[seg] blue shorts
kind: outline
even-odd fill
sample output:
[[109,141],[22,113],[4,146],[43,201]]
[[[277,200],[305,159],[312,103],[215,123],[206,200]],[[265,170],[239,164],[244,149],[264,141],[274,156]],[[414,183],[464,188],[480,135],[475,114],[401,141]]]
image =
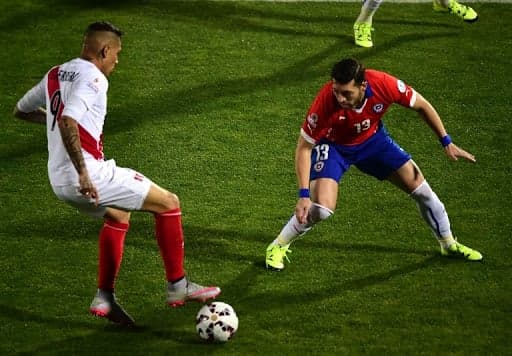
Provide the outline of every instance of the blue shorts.
[[359,170],[380,180],[387,179],[390,175],[404,164],[411,159],[410,154],[405,151],[391,138],[382,124],[376,134],[362,144],[351,146],[338,145],[332,142],[325,140],[320,142],[314,146],[312,153],[312,162],[310,176],[310,180],[314,180],[320,178],[330,178],[339,182],[341,178],[351,165],[355,165]]

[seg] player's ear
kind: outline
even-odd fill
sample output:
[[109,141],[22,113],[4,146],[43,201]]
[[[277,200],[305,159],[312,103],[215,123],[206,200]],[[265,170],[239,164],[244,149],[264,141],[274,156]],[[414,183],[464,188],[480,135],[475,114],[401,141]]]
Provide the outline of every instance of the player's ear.
[[106,46],[102,48],[101,52],[101,56],[104,60],[107,57],[108,47]]

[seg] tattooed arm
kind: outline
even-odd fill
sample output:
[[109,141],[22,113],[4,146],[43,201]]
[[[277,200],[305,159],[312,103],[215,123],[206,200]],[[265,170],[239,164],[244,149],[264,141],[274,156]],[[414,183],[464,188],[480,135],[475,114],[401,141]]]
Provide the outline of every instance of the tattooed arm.
[[58,122],[58,124],[64,145],[71,160],[79,175],[80,193],[95,200],[97,205],[98,203],[99,197],[95,187],[90,179],[81,148],[78,126],[78,124],[75,120],[68,116],[62,116]]

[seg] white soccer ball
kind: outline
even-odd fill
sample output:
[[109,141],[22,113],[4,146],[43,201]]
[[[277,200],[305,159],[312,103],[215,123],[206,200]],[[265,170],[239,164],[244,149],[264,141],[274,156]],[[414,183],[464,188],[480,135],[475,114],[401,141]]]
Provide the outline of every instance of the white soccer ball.
[[196,318],[196,330],[200,338],[209,341],[226,342],[235,334],[238,328],[238,318],[232,306],[222,302],[216,301],[205,305],[198,311]]

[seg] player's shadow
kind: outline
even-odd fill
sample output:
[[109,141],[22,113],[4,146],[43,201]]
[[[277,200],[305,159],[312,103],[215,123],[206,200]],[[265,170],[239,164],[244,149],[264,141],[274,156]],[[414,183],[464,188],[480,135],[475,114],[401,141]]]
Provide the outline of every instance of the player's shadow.
[[[344,56],[354,56],[363,59],[404,44],[410,41],[427,40],[437,37],[456,36],[456,33],[415,34],[411,33],[385,43],[377,44],[373,50],[362,50],[354,47],[352,34],[341,35],[339,30],[305,30],[304,22],[313,23],[328,23],[353,22],[352,18],[340,16],[293,15],[277,10],[245,9],[234,4],[209,2],[198,8],[196,3],[179,2],[157,3],[164,15],[182,20],[198,22],[206,28],[231,29],[242,32],[264,32],[297,36],[332,38],[334,43],[322,50],[270,74],[231,79],[206,83],[177,92],[164,88],[142,102],[138,101],[118,109],[111,109],[111,118],[107,121],[106,130],[110,133],[129,130],[143,122],[137,117],[130,117],[129,112],[145,112],[146,119],[153,117],[156,122],[161,112],[173,112],[175,119],[199,109],[185,104],[190,102],[191,98],[202,103],[200,110],[209,110],[209,104],[221,98],[237,97],[261,90],[270,90],[284,86],[309,82],[318,77],[327,76],[329,68],[320,65],[329,58],[339,59],[337,53],[344,53]],[[73,6],[63,1],[52,1],[56,7],[91,7],[89,2],[76,2]],[[105,1],[92,6],[117,6],[118,1]],[[284,19],[282,24],[265,24],[265,20],[275,20]],[[54,7],[38,10],[40,14],[51,10],[51,15],[55,16]],[[19,19],[14,18],[13,24],[5,26],[16,28]],[[252,21],[251,16],[256,16],[264,21]],[[127,2],[126,6],[135,6],[136,2]],[[445,26],[433,22],[432,26],[438,27]],[[165,117],[166,123],[174,118]],[[209,14],[208,19],[204,17],[205,12]],[[430,23],[423,21],[422,26]],[[116,119],[121,116],[123,120]],[[34,17],[28,17],[33,21]]]
[[[195,304],[184,308],[180,311],[170,310],[171,321],[162,313],[154,313],[136,328],[127,328],[109,324],[102,324],[93,320],[89,322],[57,318],[0,303],[0,316],[4,319],[19,322],[29,323],[30,327],[60,330],[72,328],[78,332],[78,336],[61,337],[36,346],[29,346],[16,350],[16,354],[28,354],[50,352],[57,350],[64,354],[89,354],[97,352],[106,353],[112,352],[119,353],[129,352],[133,354],[141,353],[145,350],[152,350],[151,345],[169,340],[173,341],[173,354],[208,354],[217,349],[202,343],[195,334],[192,321],[197,308]],[[222,286],[223,290],[222,298],[233,301],[236,296],[236,310],[241,318],[260,318],[266,314],[260,311],[279,310],[284,305],[303,305],[309,300],[316,304],[333,297],[342,298],[345,292],[361,290],[399,278],[422,269],[429,268],[438,261],[438,257],[429,257],[420,262],[403,265],[389,271],[371,274],[360,278],[346,280],[320,287],[313,291],[289,288],[285,291],[260,292],[262,284],[273,283],[285,276],[263,271],[257,266],[253,265],[241,270],[237,277]],[[4,347],[9,345],[8,341],[3,343]],[[191,326],[183,329],[183,324]]]
[[[336,282],[320,285],[313,289],[291,287],[284,289],[268,291],[264,286],[268,284],[277,285],[282,278],[286,278],[288,271],[278,273],[265,270],[262,263],[263,255],[247,255],[229,251],[223,245],[222,239],[229,239],[231,243],[234,237],[254,242],[270,238],[257,233],[245,233],[238,231],[227,232],[223,230],[196,228],[188,226],[189,233],[203,237],[193,247],[193,255],[202,258],[212,249],[217,250],[215,263],[219,263],[219,256],[225,261],[245,261],[236,277],[221,285],[223,291],[220,300],[233,301],[236,310],[242,320],[246,318],[263,318],[267,311],[281,310],[283,305],[292,306],[302,306],[310,301],[316,305],[332,298],[341,298],[350,291],[360,291],[401,278],[421,270],[432,270],[434,266],[457,262],[442,258],[438,255],[430,256],[424,251],[409,248],[380,246],[372,244],[334,243],[322,243],[320,248],[338,249],[350,254],[353,251],[380,254],[427,254],[419,262],[403,263],[398,267],[373,273],[371,266],[361,267],[361,277],[351,278],[336,278]],[[75,329],[79,336],[60,337],[42,344],[17,350],[17,354],[28,354],[50,352],[59,349],[62,353],[77,354],[90,354],[96,352],[107,353],[111,352],[120,353],[128,352],[136,354],[153,349],[151,345],[173,340],[173,354],[209,354],[219,349],[202,343],[195,334],[192,321],[197,309],[197,304],[190,304],[179,310],[169,310],[165,305],[166,313],[156,307],[150,314],[138,315],[138,328],[125,328],[96,321],[79,321],[67,318],[60,318],[26,310],[21,306],[0,305],[0,315],[3,319],[27,323],[34,327],[61,330]],[[312,244],[304,248],[318,248],[318,244]],[[379,266],[379,260],[375,258],[375,264]],[[138,247],[147,248],[146,243]],[[216,237],[212,246],[212,236]]]

